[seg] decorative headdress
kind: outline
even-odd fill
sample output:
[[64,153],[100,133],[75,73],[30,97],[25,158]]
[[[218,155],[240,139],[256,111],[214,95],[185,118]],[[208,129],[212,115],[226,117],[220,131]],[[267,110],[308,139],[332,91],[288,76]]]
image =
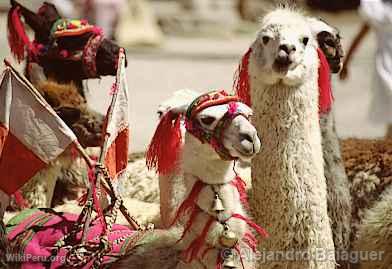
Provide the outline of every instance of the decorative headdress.
[[[237,103],[240,99],[236,96],[230,95],[224,91],[213,91],[198,97],[191,103],[185,113],[182,111],[180,112],[173,109],[168,112],[162,117],[153,137],[146,154],[147,165],[150,169],[154,168],[161,174],[167,174],[173,170],[176,166],[182,141],[180,122],[184,117],[186,130],[199,140],[202,143],[209,143],[215,150],[222,160],[232,160],[237,158],[230,155],[229,151],[225,148],[222,142],[222,135],[224,131],[235,117],[242,115],[247,118],[238,108]],[[213,131],[204,129],[199,122],[195,120],[196,115],[201,111],[209,107],[224,104],[229,104],[229,109],[219,121]]]
[[[319,114],[326,113],[330,111],[333,101],[333,97],[332,93],[330,77],[330,68],[327,60],[322,50],[318,48],[317,51],[319,59],[318,79],[319,91]],[[240,100],[249,106],[251,106],[251,95],[250,90],[249,71],[249,58],[252,52],[251,47],[242,58],[236,73],[234,81],[234,89]]]

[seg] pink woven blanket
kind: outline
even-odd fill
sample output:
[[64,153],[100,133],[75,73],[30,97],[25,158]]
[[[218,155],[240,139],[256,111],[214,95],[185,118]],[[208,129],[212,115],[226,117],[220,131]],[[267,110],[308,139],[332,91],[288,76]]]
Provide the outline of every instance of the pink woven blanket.
[[[57,241],[70,232],[78,216],[71,214],[61,214],[49,213],[42,211],[38,211],[25,219],[8,233],[8,238],[11,242],[13,255],[9,257],[15,262],[21,263],[21,269],[46,269],[65,268],[64,264],[67,253],[67,249],[61,249],[56,256],[52,255]],[[114,225],[112,230],[109,234],[110,249],[109,253],[105,254],[102,264],[109,264],[119,259],[119,257],[127,252],[127,250],[132,249],[142,236],[141,234],[129,229],[128,227],[120,225]],[[88,232],[87,241],[98,243],[102,228],[100,222],[96,222]],[[93,261],[91,261],[81,268],[85,269],[91,268]],[[78,241],[82,236],[80,231],[77,236]]]

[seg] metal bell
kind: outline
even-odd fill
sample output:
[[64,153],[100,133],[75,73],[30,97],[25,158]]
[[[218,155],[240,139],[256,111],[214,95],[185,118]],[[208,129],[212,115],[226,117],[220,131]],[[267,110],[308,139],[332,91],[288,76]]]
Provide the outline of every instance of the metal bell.
[[225,229],[220,237],[219,242],[220,240],[221,245],[228,248],[232,248],[237,244],[238,240],[237,235],[233,232],[228,229]]
[[232,252],[228,253],[227,252],[225,259],[224,257],[223,268],[228,269],[238,268],[237,267],[237,266],[234,260],[234,256]]
[[218,194],[215,194],[215,196],[212,207],[212,211],[214,211],[218,213],[224,211],[225,209],[223,205],[223,203]]

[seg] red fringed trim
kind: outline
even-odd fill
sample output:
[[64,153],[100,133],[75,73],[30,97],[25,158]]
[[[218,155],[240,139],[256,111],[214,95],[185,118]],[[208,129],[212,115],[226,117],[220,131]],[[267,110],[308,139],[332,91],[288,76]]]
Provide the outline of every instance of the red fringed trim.
[[195,239],[191,242],[189,246],[183,253],[183,254],[185,258],[185,262],[188,263],[197,258],[199,253],[202,248],[204,243],[205,243],[208,232],[211,226],[216,220],[212,217],[210,217],[208,221],[206,223],[201,234]]
[[317,51],[320,63],[318,71],[319,101],[319,114],[328,113],[331,109],[333,101],[333,96],[331,87],[330,68],[327,60],[324,54],[321,49],[318,48]]
[[234,80],[234,89],[236,93],[241,100],[243,102],[249,106],[251,106],[250,85],[249,73],[248,69],[249,65],[249,59],[251,52],[252,54],[252,50],[250,47],[249,49],[243,57],[237,71],[236,72]]
[[241,204],[247,209],[249,209],[249,205],[248,200],[246,189],[246,184],[242,179],[242,178],[237,175],[233,181],[230,183],[235,187],[236,187],[239,193],[240,197]]
[[259,235],[265,238],[269,236],[267,232],[261,227],[249,219],[239,214],[233,214],[231,217],[239,219],[245,221],[247,224],[249,226],[255,230]]
[[253,234],[249,232],[246,232],[244,235],[244,236],[242,240],[244,242],[251,248],[254,253],[257,251],[257,240]]
[[194,221],[197,216],[201,211],[198,207],[195,206],[193,209],[191,214],[185,226],[185,228],[181,237],[176,243],[180,242],[185,236],[186,234],[190,229]]
[[28,208],[29,206],[28,202],[25,200],[21,192],[21,190],[20,192],[19,190],[15,192],[14,195],[15,200],[19,207],[22,209]]
[[24,60],[25,56],[25,47],[30,51],[27,51],[35,56],[37,52],[36,49],[30,41],[25,31],[23,23],[21,20],[20,7],[16,6],[11,8],[8,13],[8,40],[11,51],[14,56],[19,63]]
[[[190,193],[188,196],[182,203],[178,209],[176,213],[176,215],[171,225],[174,225],[175,223],[178,219],[189,211],[194,209],[196,206],[196,200],[198,197],[202,189],[205,185],[206,184],[199,180],[194,184]],[[193,213],[191,216],[192,217]]]
[[177,163],[179,157],[181,144],[182,141],[180,125],[180,115],[169,111],[162,118],[157,128],[148,148],[146,155],[146,163],[148,168],[150,169],[154,168],[159,174],[164,175],[170,173],[175,167]]

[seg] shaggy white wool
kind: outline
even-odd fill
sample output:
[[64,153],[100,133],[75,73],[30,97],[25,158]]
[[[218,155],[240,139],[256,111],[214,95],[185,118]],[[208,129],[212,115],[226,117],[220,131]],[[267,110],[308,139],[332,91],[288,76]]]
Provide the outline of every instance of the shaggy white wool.
[[372,259],[364,258],[360,261],[358,269],[386,269],[391,268],[392,262],[392,188],[390,187],[385,190],[380,198],[379,202],[377,202],[375,206],[365,212],[362,222],[359,226],[357,235],[358,239],[354,244],[353,251],[363,251],[364,253],[368,253],[372,252],[375,257]]
[[[318,59],[316,51],[316,44],[305,18],[301,14],[285,9],[271,12],[263,19],[261,29],[257,39],[253,44],[249,64],[250,83],[255,125],[264,142],[261,152],[252,160],[252,194],[250,200],[251,207],[257,223],[267,228],[271,238],[264,241],[259,249],[269,251],[304,251],[309,254],[319,250],[333,254],[334,248],[330,223],[327,212],[327,190],[324,174],[318,111],[318,85],[317,81]],[[330,256],[326,259],[318,259],[313,255],[308,259],[268,261],[259,265],[260,268],[323,269],[335,269],[335,258]],[[296,46],[296,50],[292,58],[294,67],[283,74],[273,71],[273,66],[279,45],[283,43]],[[271,41],[266,45],[263,41],[263,35],[270,35]],[[304,36],[309,38],[308,44],[304,47],[301,41]]]

